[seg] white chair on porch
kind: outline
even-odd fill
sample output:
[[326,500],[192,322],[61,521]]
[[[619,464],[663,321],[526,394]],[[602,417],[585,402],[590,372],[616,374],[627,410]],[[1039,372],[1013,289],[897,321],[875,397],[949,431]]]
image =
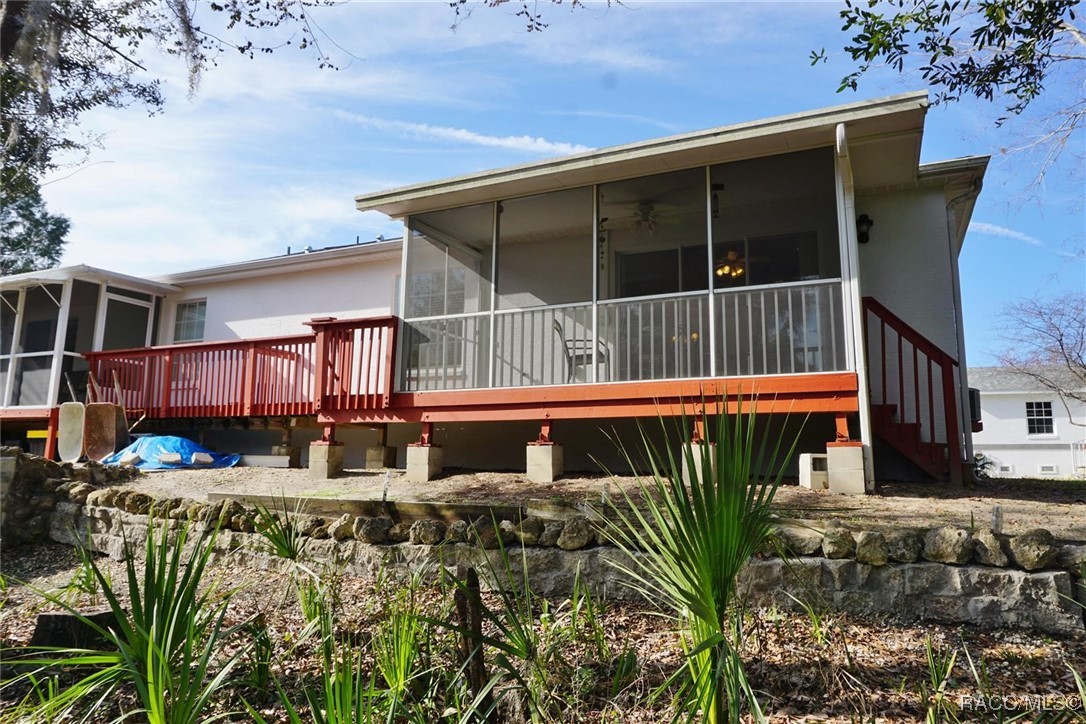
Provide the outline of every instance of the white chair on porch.
[[[560,342],[566,361],[567,374],[566,383],[572,383],[578,368],[591,368],[593,364],[593,353],[591,339],[571,339],[566,337],[562,323],[556,318],[553,322],[555,332]],[[610,374],[609,351],[603,343],[597,341],[595,364],[603,366],[605,380],[610,381]]]

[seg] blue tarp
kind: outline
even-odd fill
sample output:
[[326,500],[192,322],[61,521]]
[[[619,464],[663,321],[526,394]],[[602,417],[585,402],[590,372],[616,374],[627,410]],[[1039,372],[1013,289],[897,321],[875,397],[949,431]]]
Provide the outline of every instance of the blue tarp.
[[[165,436],[147,435],[139,437],[126,448],[102,460],[106,465],[119,465],[122,457],[130,453],[137,453],[142,460],[135,466],[142,470],[155,470],[201,468],[219,468],[232,467],[238,463],[241,456],[237,454],[225,454],[215,453],[187,439],[174,436]],[[211,465],[195,465],[191,463],[194,453],[208,453],[214,461]],[[158,460],[163,453],[180,453],[182,463],[177,464],[164,464]]]

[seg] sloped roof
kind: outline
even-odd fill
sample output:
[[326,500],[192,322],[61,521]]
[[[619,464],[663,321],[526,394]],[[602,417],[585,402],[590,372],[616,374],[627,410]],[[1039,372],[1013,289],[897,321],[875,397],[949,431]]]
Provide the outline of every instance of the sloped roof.
[[[1051,390],[1033,377],[1006,367],[970,367],[968,371],[969,385],[985,392],[1035,392]],[[1042,368],[1046,377],[1057,380],[1066,389],[1081,389],[1084,385],[1070,371],[1063,367],[1052,366]]]
[[834,145],[837,124],[847,124],[854,176],[861,187],[870,176],[877,176],[879,185],[916,182],[925,115],[928,105],[926,90],[846,104],[584,152],[578,154],[355,196],[357,210],[377,210],[393,218],[427,211],[462,206],[704,165]]

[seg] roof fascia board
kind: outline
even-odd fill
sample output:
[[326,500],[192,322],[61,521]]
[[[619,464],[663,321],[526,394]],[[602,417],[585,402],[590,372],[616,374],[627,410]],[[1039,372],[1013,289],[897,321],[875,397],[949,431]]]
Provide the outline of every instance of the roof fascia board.
[[0,278],[0,289],[17,289],[43,283],[61,283],[68,280],[92,281],[96,282],[160,296],[179,291],[179,288],[168,283],[152,279],[145,279],[85,265],[77,265],[23,273]]
[[[928,102],[925,90],[732,125],[629,144],[594,150],[579,154],[482,172],[356,196],[356,208],[361,211],[378,210],[393,216],[403,216],[402,205],[427,198],[435,199],[447,194],[490,187],[496,188],[508,183],[543,178],[642,159],[730,144],[763,137],[825,128],[832,132],[839,123],[851,123],[901,113],[927,110]],[[553,183],[541,183],[538,192],[562,187]],[[831,134],[826,143],[833,143]],[[440,201],[431,208],[440,208]]]
[[388,241],[354,245],[337,249],[295,254],[241,262],[159,276],[155,278],[178,287],[263,277],[305,270],[312,270],[341,265],[345,263],[400,259],[402,238]]

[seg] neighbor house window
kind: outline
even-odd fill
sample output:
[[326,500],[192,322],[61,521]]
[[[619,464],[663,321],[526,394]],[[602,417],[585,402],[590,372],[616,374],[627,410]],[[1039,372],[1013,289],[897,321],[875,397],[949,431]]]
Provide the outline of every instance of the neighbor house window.
[[184,342],[202,341],[204,337],[204,330],[206,314],[206,300],[180,302],[176,308],[173,340],[175,343]]
[[1052,404],[1049,400],[1042,402],[1026,402],[1026,412],[1027,430],[1029,435],[1042,434],[1054,434],[1054,426]]

